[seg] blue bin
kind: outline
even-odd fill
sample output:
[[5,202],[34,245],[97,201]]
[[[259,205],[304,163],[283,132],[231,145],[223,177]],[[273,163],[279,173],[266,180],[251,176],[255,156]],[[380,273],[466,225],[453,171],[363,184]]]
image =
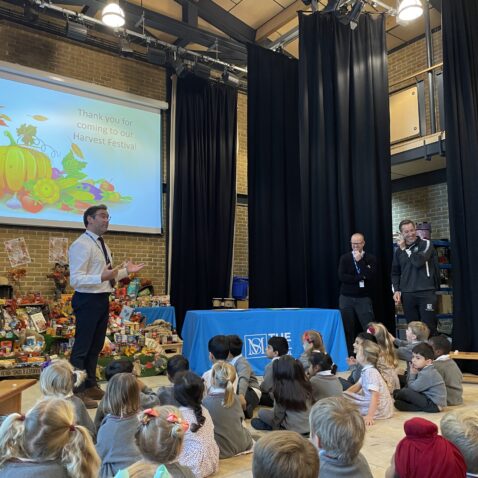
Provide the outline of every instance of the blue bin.
[[233,278],[232,293],[232,297],[236,299],[242,300],[247,298],[248,294],[248,278],[246,277],[234,276]]

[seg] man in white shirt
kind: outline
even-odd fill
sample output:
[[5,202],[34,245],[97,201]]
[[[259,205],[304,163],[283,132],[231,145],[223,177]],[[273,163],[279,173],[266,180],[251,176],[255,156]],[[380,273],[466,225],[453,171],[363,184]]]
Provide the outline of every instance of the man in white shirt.
[[99,205],[88,208],[84,213],[83,218],[86,230],[69,248],[70,282],[75,291],[72,301],[72,305],[76,318],[76,327],[75,340],[70,361],[75,368],[85,370],[88,376],[82,387],[77,391],[77,395],[83,400],[88,408],[94,408],[98,404],[93,400],[100,400],[104,393],[98,386],[96,380],[96,368],[99,354],[103,347],[108,322],[109,310],[109,298],[116,280],[120,280],[129,274],[140,271],[145,265],[129,261],[113,269],[111,253],[102,237],[108,228],[110,218],[106,205]]

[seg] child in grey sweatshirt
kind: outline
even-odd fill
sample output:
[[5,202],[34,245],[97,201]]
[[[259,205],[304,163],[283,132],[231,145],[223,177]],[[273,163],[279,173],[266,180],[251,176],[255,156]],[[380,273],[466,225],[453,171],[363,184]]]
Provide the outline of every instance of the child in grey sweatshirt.
[[451,344],[447,337],[443,335],[431,337],[429,343],[433,348],[435,359],[433,363],[435,368],[440,374],[444,380],[447,392],[447,405],[459,405],[463,403],[463,375],[455,361],[450,356]]
[[446,386],[440,374],[438,373],[433,364],[434,355],[432,347],[426,343],[422,343],[415,346],[412,351],[413,355],[410,367],[410,372],[407,386],[394,392],[395,406],[399,411],[422,411],[430,413],[435,413],[441,411],[447,404]]

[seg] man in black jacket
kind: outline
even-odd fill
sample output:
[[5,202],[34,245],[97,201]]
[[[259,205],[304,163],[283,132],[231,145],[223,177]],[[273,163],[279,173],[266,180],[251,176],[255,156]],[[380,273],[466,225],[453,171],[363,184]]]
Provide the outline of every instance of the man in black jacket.
[[353,344],[355,337],[355,321],[358,320],[363,330],[367,330],[367,324],[374,321],[373,307],[371,298],[374,285],[374,280],[376,272],[376,257],[364,251],[365,241],[363,234],[359,233],[354,233],[351,238],[351,243],[352,251],[341,256],[339,263],[338,274],[341,285],[340,289],[339,306],[341,312],[349,355],[353,354]]
[[392,273],[393,297],[396,304],[402,303],[404,312],[407,322],[416,321],[422,321],[429,327],[431,336],[436,335],[436,310],[437,300],[436,291],[439,287],[439,273],[437,253],[430,241],[417,236],[415,224],[412,220],[407,219],[400,222],[399,226],[400,234],[397,241],[397,247],[394,254],[392,266]]

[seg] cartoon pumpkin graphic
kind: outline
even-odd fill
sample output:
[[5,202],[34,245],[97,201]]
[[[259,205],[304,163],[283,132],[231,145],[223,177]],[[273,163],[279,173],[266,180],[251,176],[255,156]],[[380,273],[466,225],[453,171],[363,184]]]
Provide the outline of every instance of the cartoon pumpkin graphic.
[[41,152],[34,149],[16,143],[10,132],[6,131],[3,133],[10,139],[10,145],[4,146],[0,146],[0,190],[6,189],[15,193],[19,191],[23,188],[26,181],[47,178],[51,178],[52,172],[52,168],[49,157]]

